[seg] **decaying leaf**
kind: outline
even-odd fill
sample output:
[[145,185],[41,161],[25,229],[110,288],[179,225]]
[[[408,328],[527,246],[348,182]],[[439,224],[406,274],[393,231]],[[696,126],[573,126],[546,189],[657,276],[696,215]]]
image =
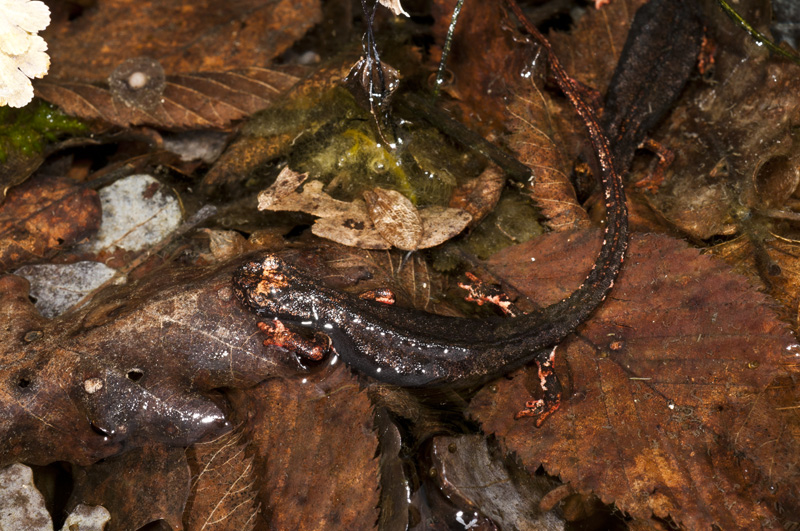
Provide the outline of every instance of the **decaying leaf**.
[[88,261],[83,261],[70,264],[41,264],[24,266],[14,271],[14,274],[25,278],[30,284],[30,292],[29,297],[34,301],[36,308],[44,317],[51,318],[63,313],[96,289],[100,287],[115,276],[116,270],[100,262]]
[[213,270],[179,269],[154,273],[149,280],[105,292],[80,311],[50,321],[40,316],[28,298],[27,282],[11,274],[0,278],[0,319],[5,324],[0,330],[0,373],[4,374],[0,388],[0,454],[3,464],[19,460],[43,464],[63,460],[85,465],[120,452],[145,445],[187,446],[205,436],[229,430],[222,408],[206,394],[220,387],[248,386],[294,366],[281,364],[282,354],[262,345],[256,334],[256,317],[239,306],[230,287],[232,264]]
[[371,404],[348,368],[341,363],[301,379],[271,379],[246,392],[235,392],[231,401],[244,420],[243,429],[255,452],[255,475],[261,479],[258,498],[263,507],[260,517],[266,520],[257,528],[323,530],[335,528],[346,529],[372,529],[378,517],[378,462],[375,458],[378,437],[373,433]]
[[173,529],[179,529],[189,491],[190,473],[183,448],[171,448],[159,445],[140,448],[86,467],[73,467],[74,486],[67,508],[73,510],[81,505],[103,505],[112,516],[104,531],[126,531],[139,528],[157,520],[163,520]]
[[252,456],[247,454],[247,441],[243,440],[243,432],[237,431],[225,435],[214,441],[197,444],[187,450],[189,462],[192,472],[192,491],[186,508],[185,528],[189,531],[221,531],[234,530],[249,531],[255,528],[260,507],[256,499],[258,492],[257,479]]
[[112,78],[112,87],[71,79],[63,81],[50,81],[37,84],[37,96],[57,105],[69,114],[91,120],[101,120],[121,127],[148,125],[173,130],[190,130],[204,128],[227,128],[235,121],[267,107],[298,81],[298,77],[275,70],[253,67],[235,71],[190,73],[166,76],[161,85],[151,88],[146,85],[134,88],[127,83],[137,82],[137,74],[153,83],[154,75],[140,65],[141,72],[124,71],[125,79]]
[[501,528],[533,531],[543,529],[551,531],[564,529],[564,520],[554,512],[542,512],[538,506],[544,495],[552,489],[552,482],[542,477],[529,477],[514,472],[510,460],[504,460],[482,435],[452,437],[448,436],[435,437],[431,446],[431,460],[437,472],[436,477],[446,497],[467,500],[489,517]]
[[[375,189],[366,193],[367,204],[359,200],[347,202],[334,199],[324,192],[322,182],[314,180],[306,182],[308,175],[295,172],[285,167],[271,186],[259,194],[259,210],[303,212],[320,217],[312,227],[312,233],[342,244],[367,249],[388,249],[393,246],[405,250],[423,249],[438,245],[460,233],[470,222],[471,216],[464,210],[434,206],[418,210],[399,192],[380,189]],[[302,185],[302,191],[296,191]]]
[[449,206],[466,211],[472,218],[468,226],[473,227],[477,224],[492,211],[499,201],[506,179],[504,174],[496,165],[490,165],[480,176],[455,189],[451,197]]
[[[667,140],[657,136],[657,141],[670,142],[676,158],[672,165],[673,172],[661,193],[653,197],[653,203],[665,217],[694,238],[706,239],[719,234],[730,235],[737,230],[733,213],[743,205],[750,208],[781,207],[794,190],[788,191],[788,184],[796,179],[797,149],[794,128],[800,119],[800,102],[796,96],[800,88],[800,67],[771,57],[763,50],[753,49],[747,57],[727,56],[719,61],[715,70],[716,83],[693,88],[682,101],[661,133]],[[771,191],[768,198],[763,192],[767,185]]]
[[[745,279],[729,272],[726,266],[674,240],[654,235],[633,238],[626,266],[609,299],[580,330],[580,336],[557,347],[556,368],[566,386],[561,410],[531,437],[531,424],[512,419],[539,380],[535,370],[525,370],[480,392],[471,405],[472,414],[533,472],[540,464],[580,490],[593,490],[599,497],[638,518],[668,517],[690,528],[753,528],[768,527],[778,517],[764,500],[776,495],[785,507],[798,507],[798,470],[789,463],[799,450],[797,437],[790,434],[797,420],[780,409],[793,401],[791,388],[774,394],[767,390],[792,376],[798,345],[783,323],[776,319],[764,296],[751,288]],[[594,234],[584,232],[538,238],[534,244],[515,247],[492,260],[494,272],[542,304],[559,299],[579,281],[597,246]],[[548,282],[532,291],[530,271],[540,267]]]
[[287,49],[311,27],[321,19],[320,2],[316,0],[233,0],[221,3],[214,0],[199,0],[188,6],[180,0],[111,0],[83,10],[79,16],[54,23],[44,34],[52,57],[51,78],[66,80],[83,80],[91,82],[104,82],[114,69],[125,60],[146,55],[159,62],[168,75],[207,71],[218,71],[264,65]]
[[419,248],[422,241],[424,231],[421,217],[418,211],[407,197],[396,191],[377,188],[365,191],[363,195],[367,206],[367,212],[375,228],[385,240],[393,246],[403,250],[415,250]]
[[44,177],[31,180],[10,190],[0,208],[0,271],[5,271],[21,265],[51,257],[60,248],[74,244],[93,234],[99,227],[101,213],[99,197],[95,191],[78,185],[66,178]]

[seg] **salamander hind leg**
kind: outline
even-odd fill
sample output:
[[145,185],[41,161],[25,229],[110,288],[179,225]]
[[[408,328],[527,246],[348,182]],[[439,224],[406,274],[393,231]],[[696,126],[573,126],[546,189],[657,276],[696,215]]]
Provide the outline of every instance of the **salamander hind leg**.
[[559,408],[561,399],[561,386],[554,369],[555,351],[555,347],[549,351],[543,351],[539,353],[535,359],[538,370],[540,385],[542,392],[542,398],[535,400],[526,401],[525,408],[515,415],[516,419],[527,417],[535,417],[535,427],[541,427],[547,418]]

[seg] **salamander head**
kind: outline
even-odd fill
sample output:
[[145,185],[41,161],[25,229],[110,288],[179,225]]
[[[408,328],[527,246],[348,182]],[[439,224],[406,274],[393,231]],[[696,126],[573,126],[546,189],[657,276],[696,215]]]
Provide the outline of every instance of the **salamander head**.
[[249,262],[238,268],[233,277],[234,289],[237,296],[243,303],[262,315],[266,314],[276,316],[285,312],[284,305],[281,301],[281,296],[290,286],[289,279],[292,273],[287,274],[288,267],[277,255],[269,254],[258,260]]

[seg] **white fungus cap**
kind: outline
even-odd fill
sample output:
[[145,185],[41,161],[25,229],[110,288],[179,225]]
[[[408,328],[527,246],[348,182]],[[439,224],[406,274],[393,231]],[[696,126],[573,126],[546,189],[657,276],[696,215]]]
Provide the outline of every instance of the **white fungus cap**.
[[22,107],[33,99],[33,90],[30,79],[43,77],[47,73],[50,63],[50,57],[45,53],[47,45],[43,38],[36,34],[50,24],[50,13],[48,8],[43,2],[36,0],[0,0],[0,106]]

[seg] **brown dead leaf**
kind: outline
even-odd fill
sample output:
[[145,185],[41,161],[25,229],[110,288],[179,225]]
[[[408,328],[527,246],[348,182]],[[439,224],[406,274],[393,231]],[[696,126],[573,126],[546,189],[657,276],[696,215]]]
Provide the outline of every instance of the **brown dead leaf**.
[[601,93],[605,92],[625,43],[633,17],[646,0],[615,0],[601,9],[587,9],[586,13],[578,20],[568,33],[552,32],[548,37],[556,54],[569,74],[581,82],[593,88]]
[[466,211],[472,218],[468,226],[472,228],[476,225],[494,209],[500,199],[501,194],[505,185],[505,174],[496,166],[492,164],[476,178],[455,189],[452,195],[448,206]]
[[375,457],[377,438],[372,428],[372,415],[370,402],[347,367],[339,362],[336,367],[302,379],[272,379],[247,392],[233,392],[234,408],[244,421],[243,431],[255,450],[255,475],[260,478],[258,501],[263,505],[264,529],[373,529],[378,517],[378,463]]
[[[504,115],[506,105],[504,98],[510,89],[518,83],[520,74],[525,70],[533,49],[515,31],[516,25],[510,20],[503,2],[471,2],[464,5],[458,20],[447,65],[451,79],[442,89],[463,103],[464,116],[470,119],[470,126],[484,132],[490,128],[500,128],[506,119]],[[431,54],[438,65],[443,45],[457,0],[437,0],[432,10],[436,23],[434,30],[438,48]]]
[[[590,225],[588,215],[578,201],[569,176],[571,168],[567,161],[570,153],[564,153],[564,146],[569,145],[566,139],[575,135],[571,122],[562,119],[563,110],[559,111],[549,94],[543,91],[543,79],[532,71],[526,83],[520,85],[519,90],[507,111],[509,118],[509,128],[513,131],[509,141],[520,161],[533,169],[533,178],[526,187],[548,221],[547,226],[556,231],[573,229]],[[564,134],[562,129],[566,129],[569,134]]]
[[44,34],[51,57],[51,67],[49,77],[66,81],[104,82],[115,68],[124,61],[136,57],[147,56],[159,62],[168,75],[207,71],[219,71],[265,65],[288,48],[322,17],[319,0],[233,0],[225,2],[202,0],[187,3],[180,0],[111,0],[97,3],[94,7],[85,9],[79,17],[56,19]]
[[375,228],[383,238],[393,246],[405,251],[420,249],[423,235],[423,227],[421,218],[418,211],[407,197],[396,191],[376,188],[365,191],[363,195],[367,206],[367,212]]
[[226,434],[214,441],[194,445],[187,450],[189,463],[192,471],[192,491],[186,506],[184,523],[186,531],[225,531],[229,530],[250,531],[255,528],[257,515],[260,509],[256,497],[258,492],[257,483],[260,478],[256,476],[253,464],[253,458],[246,454],[247,444],[241,431]]
[[88,237],[98,230],[101,216],[100,203],[97,192],[91,189],[77,185],[69,179],[57,177],[43,177],[30,180],[19,186],[11,189],[0,207],[0,271],[7,271],[25,264],[51,257],[61,248],[72,245]]
[[69,512],[80,504],[104,506],[110,513],[111,517],[104,531],[125,531],[138,529],[149,523],[162,519],[173,529],[180,529],[183,512],[189,492],[190,471],[182,448],[171,448],[159,445],[139,448],[88,467],[73,467],[74,488],[67,505]]
[[[312,227],[312,234],[346,245],[367,249],[389,249],[393,246],[405,250],[414,250],[432,247],[456,236],[469,224],[471,216],[464,210],[433,206],[418,210],[399,192],[376,188],[364,194],[371,206],[360,200],[349,202],[336,200],[323,191],[323,184],[317,180],[306,181],[308,175],[295,172],[285,167],[271,186],[259,194],[259,210],[280,211],[299,211],[319,217]],[[302,190],[296,191],[301,184]]]
[[[299,80],[296,76],[256,66],[236,71],[192,73],[167,76],[160,90],[154,89],[153,98],[130,99],[125,93],[106,84],[100,85],[70,79],[62,82],[50,80],[37,84],[37,96],[57,105],[67,113],[85,119],[100,120],[119,126],[148,125],[173,130],[188,130],[204,128],[227,128],[233,122],[267,107]],[[129,92],[141,94],[151,89],[143,88]]]
[[[800,451],[795,418],[784,407],[796,404],[798,389],[785,383],[797,371],[791,367],[799,347],[783,323],[776,319],[766,298],[721,263],[701,254],[677,240],[652,235],[633,238],[623,272],[609,299],[580,330],[580,336],[558,346],[556,368],[566,389],[561,409],[533,434],[531,423],[512,419],[538,383],[537,371],[528,369],[481,391],[470,406],[471,413],[482,422],[484,430],[499,437],[507,450],[516,452],[531,473],[541,464],[582,491],[590,490],[637,518],[668,517],[689,528],[758,528],[776,525],[772,499],[798,514],[798,473],[792,457]],[[592,232],[554,234],[505,252],[493,260],[493,273],[519,287],[531,285],[532,270],[542,267],[546,285],[525,292],[544,305],[571,291],[587,269],[598,243]],[[584,249],[580,260],[575,260],[575,249]]]
[[230,285],[233,266],[229,265],[214,270],[178,269],[157,272],[146,281],[104,292],[83,310],[51,320],[40,317],[27,297],[27,282],[11,274],[0,278],[0,345],[0,369],[4,383],[0,390],[0,455],[4,464],[18,460],[41,464],[62,460],[85,465],[104,457],[145,445],[187,446],[203,437],[229,430],[222,408],[206,394],[221,387],[248,386],[295,366],[282,364],[279,351],[263,346],[256,334],[256,317],[237,304]]

